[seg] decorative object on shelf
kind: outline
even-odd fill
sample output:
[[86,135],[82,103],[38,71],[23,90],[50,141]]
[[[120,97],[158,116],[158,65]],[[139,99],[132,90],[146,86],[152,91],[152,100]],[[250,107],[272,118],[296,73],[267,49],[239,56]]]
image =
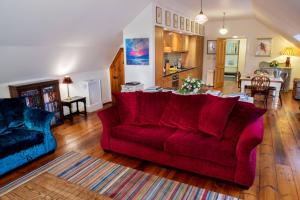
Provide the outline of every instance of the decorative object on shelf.
[[272,38],[257,38],[256,45],[256,54],[254,54],[258,57],[270,57],[271,55],[272,42]]
[[222,35],[226,35],[228,33],[228,29],[225,28],[225,17],[226,13],[224,11],[223,16],[223,18],[222,27],[223,28],[219,29],[219,33]]
[[202,87],[204,84],[202,80],[197,80],[199,79],[191,78],[189,75],[187,78],[183,80],[183,84],[181,88],[177,91],[181,94],[197,94],[202,92]]
[[291,65],[290,56],[295,56],[295,52],[293,47],[288,47],[284,48],[281,52],[281,55],[287,56],[285,64],[286,67],[290,67]]
[[62,83],[65,84],[67,84],[67,95],[68,95],[66,99],[66,100],[70,100],[71,98],[69,92],[69,84],[72,84],[73,82],[70,76],[65,76]]
[[184,17],[180,17],[180,30],[184,30]]
[[190,31],[190,24],[191,26],[190,21],[189,19],[186,19],[186,31]]
[[149,38],[134,38],[132,39],[125,39],[126,51],[126,64],[129,65],[149,65]]
[[177,14],[173,14],[173,27],[177,29],[178,27],[178,15]]
[[156,23],[158,24],[162,24],[162,8],[158,7],[156,7]]
[[279,62],[275,60],[270,63],[270,67],[278,67],[279,66]]
[[165,13],[165,25],[167,26],[171,26],[171,12],[166,10]]
[[191,23],[191,32],[194,33],[195,29],[195,22],[193,20]]
[[216,54],[216,40],[207,40],[207,54]]
[[203,24],[207,22],[208,21],[208,17],[203,13],[203,5],[202,0],[201,1],[201,10],[199,14],[195,17],[195,21],[200,24]]

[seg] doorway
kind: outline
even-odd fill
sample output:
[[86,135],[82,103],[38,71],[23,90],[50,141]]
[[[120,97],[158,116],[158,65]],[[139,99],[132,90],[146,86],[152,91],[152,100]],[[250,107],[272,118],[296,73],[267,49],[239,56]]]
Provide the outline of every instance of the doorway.
[[246,56],[247,39],[226,39],[225,59],[224,74],[224,80],[229,81],[236,81],[238,72],[242,73],[244,72]]
[[112,63],[110,67],[110,76],[111,88],[111,92],[119,92],[121,91],[121,87],[124,83],[125,82],[124,77],[124,52],[123,48],[120,48]]

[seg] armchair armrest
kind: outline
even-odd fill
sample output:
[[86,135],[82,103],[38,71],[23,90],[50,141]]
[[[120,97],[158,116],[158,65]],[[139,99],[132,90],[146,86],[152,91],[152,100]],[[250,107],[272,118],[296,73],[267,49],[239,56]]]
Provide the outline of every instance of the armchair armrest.
[[251,124],[246,127],[243,131],[241,135],[237,145],[236,152],[237,157],[239,161],[250,159],[251,152],[256,148],[256,146],[260,144],[263,140],[264,127],[263,124],[263,117],[261,117]]
[[119,123],[120,125],[120,120],[117,108],[116,106],[113,106],[106,109],[99,111],[97,114],[100,119],[102,123],[103,130],[100,141],[102,148],[105,149],[109,150],[110,148],[110,136],[111,128],[117,126]]

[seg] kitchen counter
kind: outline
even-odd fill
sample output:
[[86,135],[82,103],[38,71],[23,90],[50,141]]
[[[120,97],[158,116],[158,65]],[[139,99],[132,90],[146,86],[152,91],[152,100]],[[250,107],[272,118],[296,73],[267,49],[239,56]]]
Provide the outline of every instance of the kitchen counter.
[[175,74],[187,71],[197,68],[199,67],[190,67],[192,68],[187,68],[179,69],[175,72],[170,72],[168,73],[167,71],[167,73],[163,75],[163,77],[167,77]]

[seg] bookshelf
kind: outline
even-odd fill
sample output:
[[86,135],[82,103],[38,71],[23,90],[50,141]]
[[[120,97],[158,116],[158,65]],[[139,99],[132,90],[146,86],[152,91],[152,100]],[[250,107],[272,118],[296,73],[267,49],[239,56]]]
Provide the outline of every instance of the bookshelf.
[[59,84],[59,80],[45,80],[43,81],[35,82],[19,84],[15,85],[9,85],[9,89],[11,97],[24,97],[26,101],[26,104],[28,107],[42,109],[51,112],[55,113],[55,116],[52,121],[52,125],[58,125],[63,123],[63,113],[61,101],[60,97]]

